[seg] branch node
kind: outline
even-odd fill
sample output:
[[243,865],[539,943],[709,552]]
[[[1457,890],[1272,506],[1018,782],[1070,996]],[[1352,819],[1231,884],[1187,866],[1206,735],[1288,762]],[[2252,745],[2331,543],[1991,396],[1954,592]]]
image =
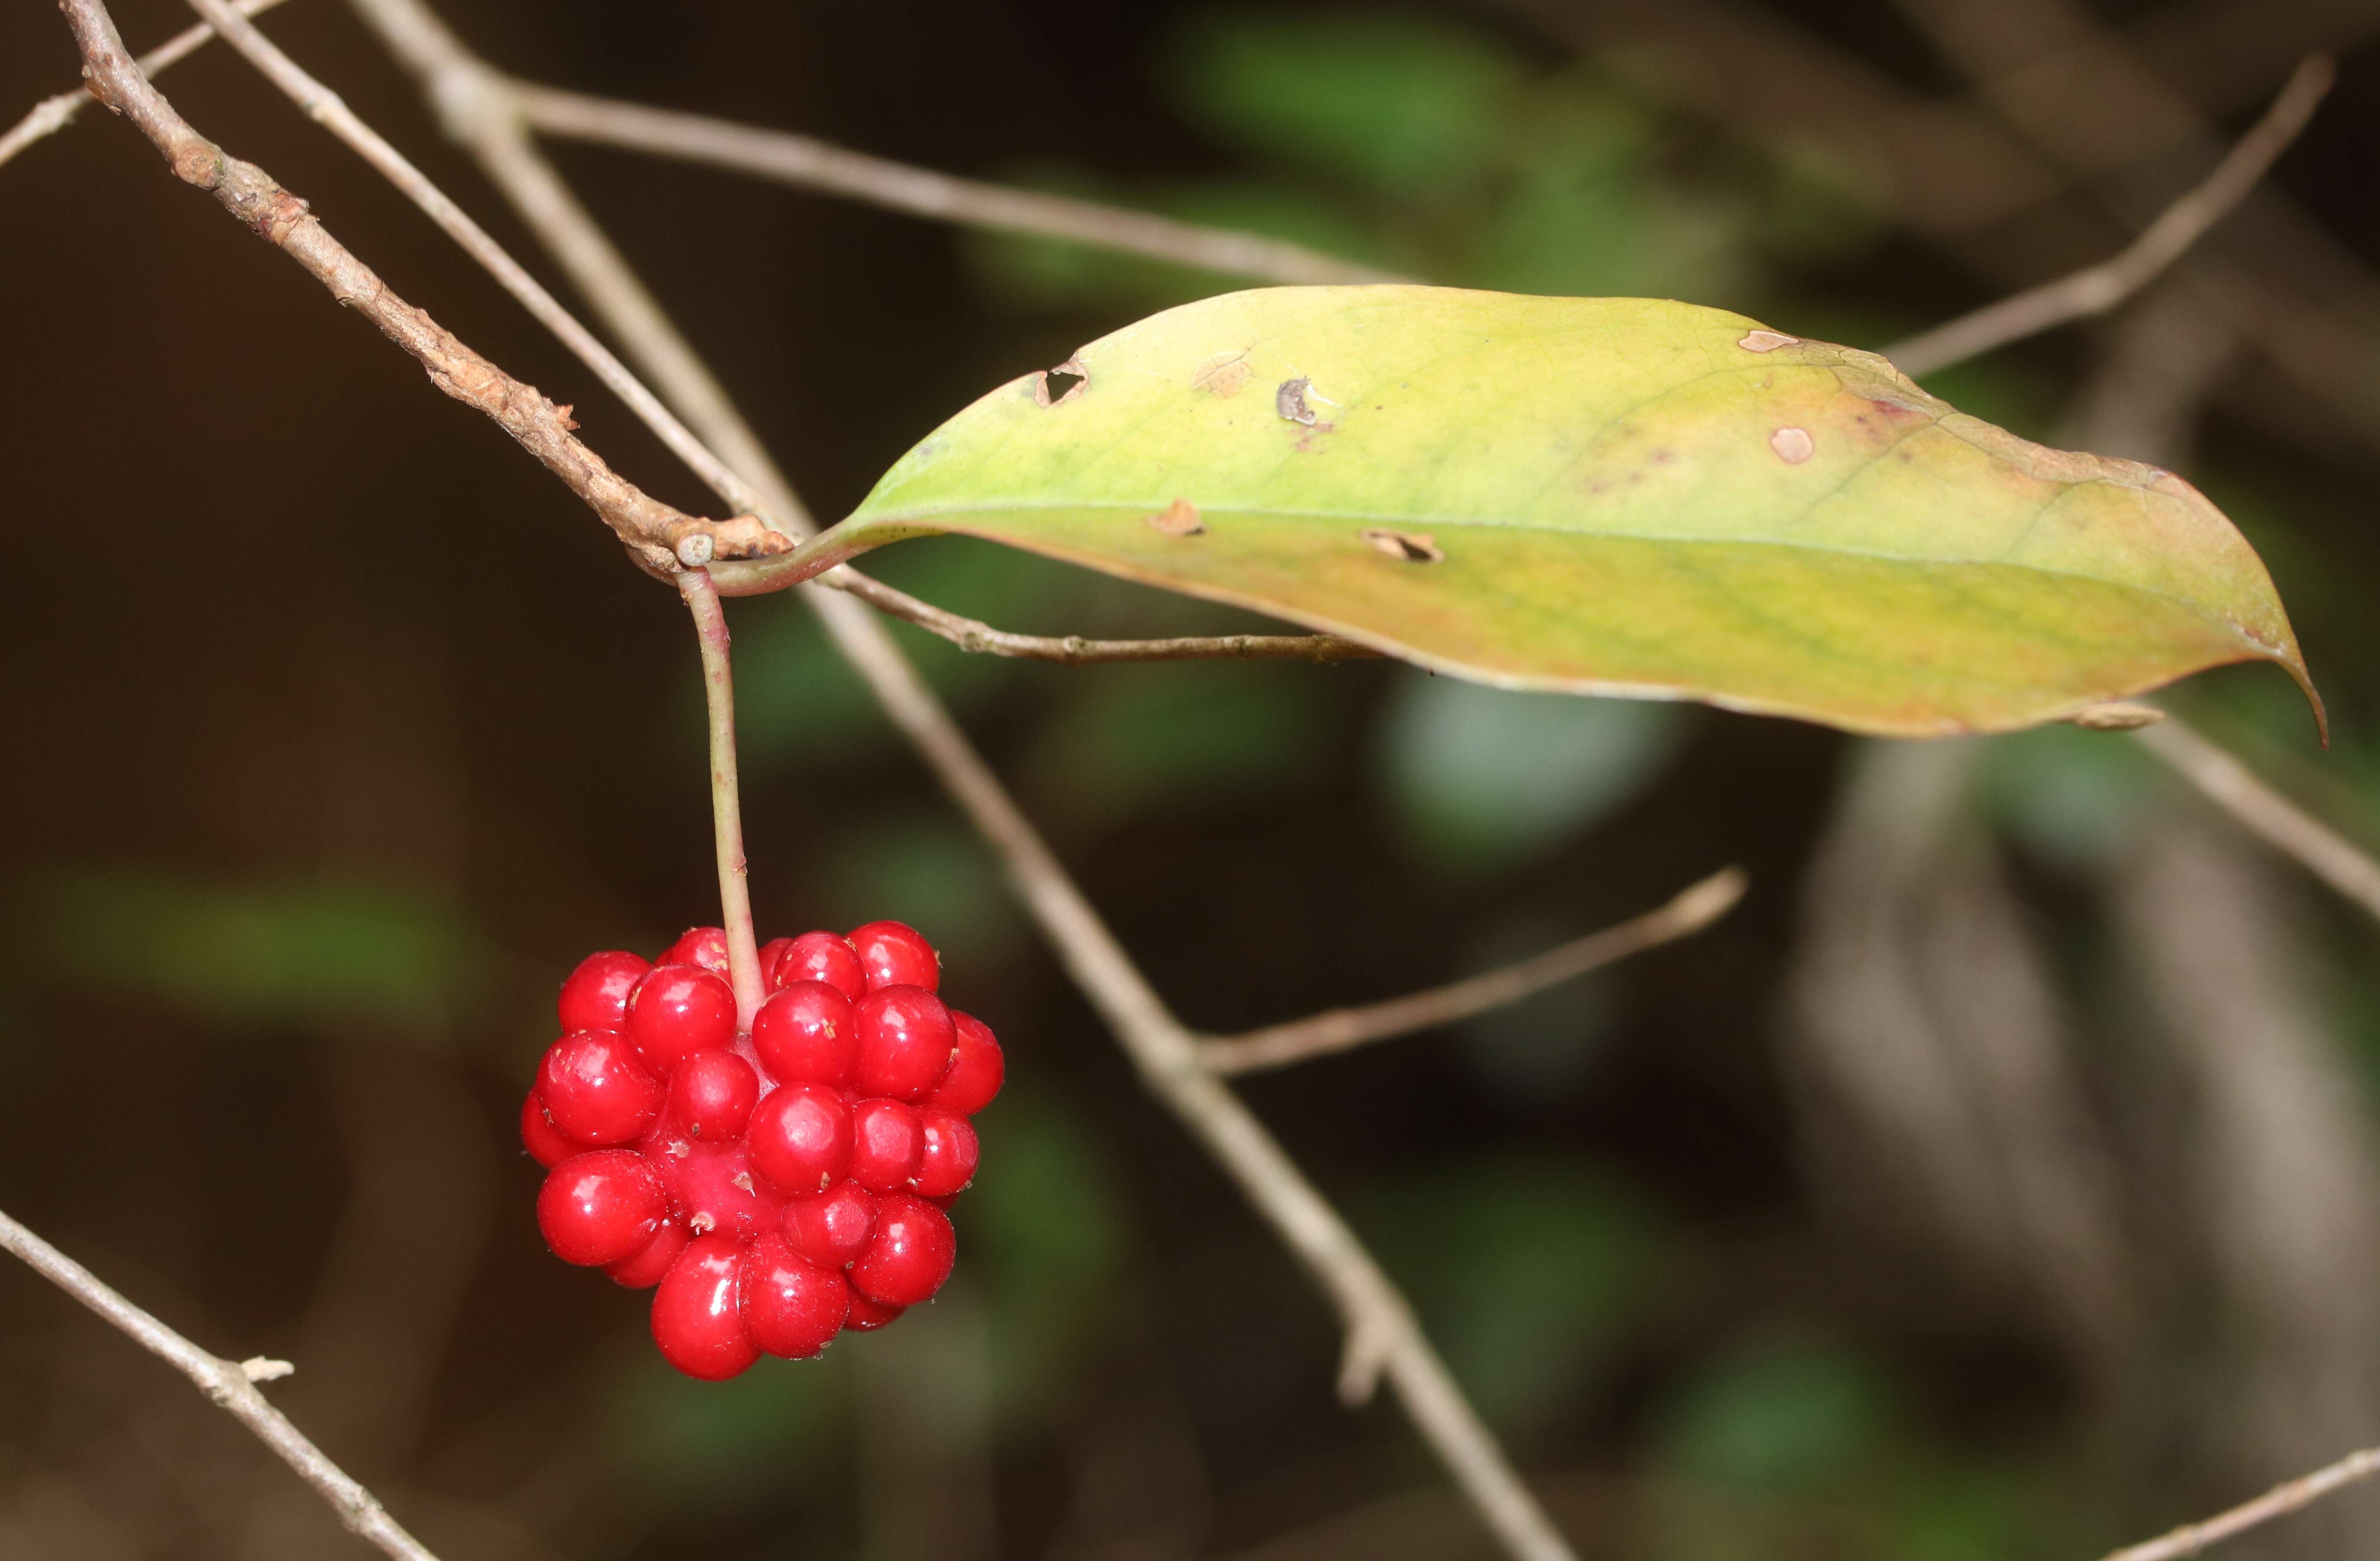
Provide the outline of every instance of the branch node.
[[1394,1350],[1395,1341],[1390,1330],[1374,1319],[1366,1317],[1353,1323],[1344,1342],[1336,1391],[1342,1404],[1351,1409],[1363,1407],[1375,1396],[1382,1375]]

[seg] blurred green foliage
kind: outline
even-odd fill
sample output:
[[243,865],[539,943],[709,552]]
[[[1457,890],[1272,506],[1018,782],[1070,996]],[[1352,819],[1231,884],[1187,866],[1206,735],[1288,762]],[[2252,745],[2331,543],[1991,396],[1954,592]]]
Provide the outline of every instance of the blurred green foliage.
[[1381,765],[1400,838],[1427,861],[1444,870],[1485,876],[1537,853],[1625,805],[1643,792],[1678,754],[1692,728],[1688,707],[1670,702],[1514,693],[1415,670],[1402,676],[1381,726]]
[[[1545,294],[1668,297],[1744,305],[1769,262],[1839,256],[1866,243],[1876,229],[1848,177],[1805,152],[1757,152],[1707,132],[1668,104],[1657,82],[1590,68],[1546,69],[1500,41],[1448,19],[1415,16],[1232,11],[1203,16],[1161,52],[1167,94],[1183,116],[1246,158],[1246,173],[1168,186],[1120,187],[1075,169],[1026,168],[1015,177],[1061,191],[1153,209],[1179,218],[1256,231],[1433,281]],[[1010,235],[976,234],[967,240],[979,275],[995,295],[1031,308],[1152,308],[1216,291],[1219,279],[1184,268]]]
[[2007,1557],[2084,1553],[2087,1543],[2048,1464],[2010,1463],[1978,1446],[1951,1451],[1928,1433],[1895,1385],[1887,1363],[1804,1328],[1767,1327],[1746,1335],[1702,1360],[1668,1403],[1650,1441],[1656,1531],[1649,1553],[1670,1561],[1781,1561],[1816,1555],[1898,1561],[2006,1561]]
[[[390,883],[356,879],[245,886],[137,869],[65,869],[22,888],[18,900],[35,933],[38,960],[55,975],[159,1003],[231,1027],[355,1024],[416,1030],[442,1024],[476,994],[492,974],[492,954],[484,939],[459,910]],[[128,947],[141,952],[137,960],[121,957]]]
[[1629,1338],[1629,1330],[1662,1299],[1665,1224],[1624,1183],[1585,1162],[1567,1157],[1516,1157],[1453,1166],[1358,1190],[1347,1200],[1350,1218],[1414,1301],[1456,1377],[1484,1415],[1502,1433],[1525,1439],[1541,1434],[1563,1415],[1575,1415]]

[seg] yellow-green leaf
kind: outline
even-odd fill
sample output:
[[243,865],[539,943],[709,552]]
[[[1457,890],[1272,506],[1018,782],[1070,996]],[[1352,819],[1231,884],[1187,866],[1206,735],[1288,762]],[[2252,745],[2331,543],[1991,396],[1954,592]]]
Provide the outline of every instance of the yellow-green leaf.
[[849,519],[781,562],[736,567],[781,579],[909,535],[965,532],[1345,635],[1438,670],[1504,687],[1706,701],[1881,734],[1924,735],[2020,728],[2226,662],[2272,660],[2313,691],[2286,615],[2259,558],[2222,514],[2179,477],[2133,462],[2049,450],[1954,410],[1871,353],[1791,337],[1721,311],[1661,300],[1536,298],[1417,287],[1270,288],[1214,298],[1158,314],[1083,348],[1064,372],[1027,374],[981,397],[903,457]]

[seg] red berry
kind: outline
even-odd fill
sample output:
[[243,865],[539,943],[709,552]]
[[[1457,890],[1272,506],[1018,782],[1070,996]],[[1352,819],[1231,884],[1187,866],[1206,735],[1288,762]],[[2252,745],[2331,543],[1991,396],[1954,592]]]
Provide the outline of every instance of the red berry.
[[565,1033],[584,1030],[620,1030],[624,1026],[630,992],[651,967],[640,956],[624,950],[594,953],[582,961],[563,984],[557,1006],[560,1027]]
[[917,1113],[922,1140],[921,1154],[912,1185],[918,1195],[929,1199],[953,1197],[967,1187],[973,1178],[979,1158],[979,1142],[975,1129],[965,1117],[947,1112],[926,1108]]
[[852,930],[847,942],[859,957],[869,991],[895,985],[915,986],[930,993],[939,989],[940,957],[923,936],[902,922],[883,920]]
[[916,1173],[923,1147],[923,1136],[915,1112],[900,1102],[879,1098],[863,1100],[852,1108],[852,1146],[848,1174],[861,1188],[873,1192],[889,1192],[905,1186]]
[[851,1003],[835,988],[816,981],[796,981],[768,998],[754,1019],[750,1039],[763,1065],[780,1081],[808,1081],[840,1088],[849,1084],[856,1042]]
[[653,962],[657,965],[678,964],[697,966],[724,977],[728,974],[730,965],[724,931],[717,927],[695,927],[688,930]]
[[716,1232],[744,1241],[778,1220],[783,1194],[755,1174],[745,1142],[710,1143],[690,1140],[664,1122],[638,1146],[661,1177],[670,1198],[671,1217],[686,1226],[692,1236]]
[[838,1091],[815,1083],[787,1082],[760,1100],[751,1117],[747,1140],[753,1165],[762,1176],[788,1194],[820,1191],[848,1173],[853,1151],[854,1116]]
[[727,1048],[735,1034],[735,1000],[726,982],[710,971],[687,965],[659,965],[638,983],[631,999],[626,1024],[626,1033],[653,1073],[665,1078],[682,1057],[699,1050]]
[[661,1281],[653,1300],[651,1332],[664,1358],[680,1372],[701,1380],[722,1381],[739,1374],[758,1359],[759,1351],[743,1325],[739,1295],[742,1250],[735,1241],[716,1234],[693,1238]]
[[956,1055],[949,1073],[926,1104],[962,1116],[973,1116],[997,1096],[1004,1079],[1004,1056],[991,1031],[981,1020],[953,1009],[951,1013],[955,1033]]
[[806,1360],[820,1353],[842,1328],[848,1313],[849,1287],[839,1271],[816,1265],[796,1254],[782,1236],[764,1234],[745,1250],[741,1280],[742,1320],[747,1335],[766,1354]]
[[549,1169],[592,1146],[574,1140],[554,1125],[539,1092],[533,1087],[524,1103],[520,1122],[520,1132],[526,1150],[540,1165]]
[[618,1285],[630,1288],[648,1288],[657,1284],[667,1273],[690,1238],[685,1227],[674,1221],[665,1220],[644,1249],[635,1255],[607,1266],[605,1272]]
[[765,987],[771,991],[776,988],[775,975],[778,965],[795,940],[789,937],[777,937],[760,945],[757,951],[757,961]]
[[868,1248],[849,1272],[854,1289],[884,1306],[909,1307],[930,1299],[950,1274],[955,1257],[955,1237],[947,1215],[940,1209],[908,1194],[893,1193],[880,1200],[876,1231]]
[[902,1315],[905,1308],[880,1305],[852,1287],[849,1295],[845,1331],[859,1332],[872,1331],[883,1327]]
[[913,986],[898,985],[875,989],[853,1006],[853,1024],[856,1040],[853,1068],[853,1085],[862,1095],[876,1095],[915,1102],[930,1095],[950,1071],[956,1044],[955,1029],[948,1008],[931,992]]
[[556,1127],[570,1137],[589,1144],[612,1144],[632,1140],[657,1118],[663,1098],[662,1087],[644,1067],[625,1040],[615,1031],[582,1031],[564,1037],[548,1049],[540,1067],[538,1091]]
[[841,992],[847,999],[857,1000],[868,989],[867,970],[849,942],[830,932],[809,932],[794,938],[772,941],[771,948],[778,950],[773,961],[763,962],[763,972],[771,989],[780,989],[800,981],[818,981]]
[[815,1263],[840,1271],[863,1254],[874,1232],[875,1200],[854,1181],[843,1180],[824,1191],[789,1198],[782,1218],[782,1227],[793,1251]]
[[643,1157],[630,1150],[600,1150],[571,1158],[551,1171],[536,1205],[540,1226],[551,1249],[565,1262],[582,1265],[613,1264],[638,1253],[653,1238],[668,1211],[662,1181]]
[[752,1066],[743,1058],[728,1051],[708,1050],[688,1054],[673,1072],[668,1089],[668,1112],[673,1125],[692,1138],[715,1143],[742,1136],[759,1097],[759,1079]]

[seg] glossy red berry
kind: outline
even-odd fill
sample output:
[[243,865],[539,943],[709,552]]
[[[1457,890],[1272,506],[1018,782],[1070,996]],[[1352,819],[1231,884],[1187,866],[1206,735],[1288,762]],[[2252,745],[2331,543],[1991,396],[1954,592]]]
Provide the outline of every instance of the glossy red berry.
[[638,1137],[657,1118],[663,1100],[662,1087],[619,1032],[609,1031],[582,1031],[564,1037],[550,1047],[540,1063],[537,1091],[555,1126],[569,1137],[589,1144],[625,1143]]
[[565,1160],[550,1173],[538,1199],[538,1221],[550,1248],[565,1262],[584,1266],[616,1263],[641,1251],[656,1234],[668,1212],[662,1182],[640,1154],[625,1150],[598,1150]]
[[785,1193],[809,1193],[824,1189],[849,1172],[854,1142],[854,1117],[839,1091],[821,1085],[792,1081],[764,1096],[752,1115],[747,1136],[752,1162],[759,1173]]
[[550,1171],[537,1201],[540,1226],[558,1256],[603,1270],[620,1286],[652,1288],[651,1330],[664,1356],[680,1371],[709,1381],[735,1376],[762,1354],[813,1357],[839,1332],[880,1329],[936,1293],[953,1268],[956,1241],[945,1212],[973,1178],[981,1150],[969,1116],[997,1095],[1005,1062],[990,1029],[941,1004],[936,953],[912,928],[884,921],[843,936],[820,931],[773,941],[759,950],[767,998],[742,1034],[721,929],[692,928],[650,966],[633,953],[591,955],[565,983],[558,1006],[566,1032],[548,1052],[518,1120],[524,1144]]
[[553,1123],[539,1092],[533,1088],[525,1100],[520,1119],[520,1131],[524,1147],[538,1164],[549,1169],[593,1146],[572,1140]]
[[900,1102],[876,1098],[859,1101],[851,1110],[852,1136],[849,1175],[860,1187],[871,1192],[889,1192],[905,1187],[915,1174],[923,1148],[923,1137],[915,1111]]
[[763,975],[773,991],[801,981],[816,981],[840,991],[847,999],[857,1000],[868,989],[867,972],[857,953],[846,940],[830,932],[809,932],[794,938],[772,941],[770,947],[777,951],[772,959],[763,961]]
[[766,1354],[804,1360],[819,1354],[843,1327],[848,1314],[849,1288],[840,1270],[817,1265],[799,1256],[781,1235],[763,1234],[745,1250],[740,1285],[743,1325],[750,1340]]
[[686,1226],[692,1236],[715,1233],[744,1241],[776,1222],[783,1204],[783,1193],[755,1173],[746,1141],[735,1140],[715,1144],[689,1139],[664,1122],[639,1147],[660,1175],[670,1198],[671,1217]]
[[726,982],[716,974],[691,965],[657,965],[636,987],[629,1006],[625,1031],[649,1067],[658,1076],[666,1077],[681,1058],[697,1051],[726,1048],[735,1034],[735,1000]]
[[796,1196],[786,1201],[781,1226],[793,1250],[811,1262],[837,1270],[846,1267],[865,1252],[875,1229],[875,1198],[854,1181],[843,1180],[822,1192]]
[[670,1269],[690,1238],[685,1226],[666,1218],[644,1249],[635,1255],[606,1266],[605,1272],[615,1283],[628,1288],[649,1288],[657,1284]]
[[796,981],[772,994],[756,1014],[751,1033],[752,1043],[763,1065],[779,1082],[805,1081],[842,1088],[849,1084],[856,1043],[851,1002],[833,987],[816,981]]
[[730,964],[724,930],[717,927],[695,927],[688,930],[654,961],[654,965],[681,964],[696,966],[724,977],[728,974]]
[[860,1292],[854,1286],[849,1292],[845,1331],[867,1332],[881,1328],[898,1318],[905,1311],[904,1307],[880,1305]]
[[904,923],[883,920],[852,930],[847,940],[859,957],[870,991],[892,986],[914,986],[931,993],[939,989],[940,957],[923,936]]
[[607,951],[590,955],[577,967],[562,986],[557,1005],[560,1027],[565,1033],[586,1030],[622,1030],[631,992],[651,967],[640,956],[625,951]]
[[979,1159],[979,1140],[970,1122],[956,1114],[927,1108],[917,1113],[922,1142],[918,1165],[911,1184],[920,1197],[938,1199],[955,1196],[971,1183]]
[[948,1277],[955,1259],[955,1238],[950,1220],[941,1210],[914,1196],[895,1192],[880,1199],[876,1230],[868,1248],[849,1272],[854,1289],[884,1306],[909,1307],[929,1299]]
[[736,1242],[720,1235],[704,1235],[691,1239],[660,1283],[653,1300],[650,1329],[663,1357],[680,1372],[701,1380],[722,1381],[737,1375],[757,1360],[759,1351],[744,1326],[739,1299],[743,1251]]
[[997,1096],[1004,1079],[1004,1055],[990,1029],[975,1017],[953,1009],[956,1055],[949,1073],[926,1104],[962,1116],[974,1116]]
[[667,1114],[673,1126],[692,1138],[714,1143],[741,1137],[759,1096],[759,1078],[751,1064],[730,1051],[706,1050],[687,1055],[673,1072],[668,1088]]
[[918,1102],[931,1094],[950,1072],[956,1045],[955,1028],[948,1009],[933,993],[914,986],[895,985],[874,990],[854,1006],[852,1021],[856,1040],[853,1064],[853,1087],[861,1094]]

